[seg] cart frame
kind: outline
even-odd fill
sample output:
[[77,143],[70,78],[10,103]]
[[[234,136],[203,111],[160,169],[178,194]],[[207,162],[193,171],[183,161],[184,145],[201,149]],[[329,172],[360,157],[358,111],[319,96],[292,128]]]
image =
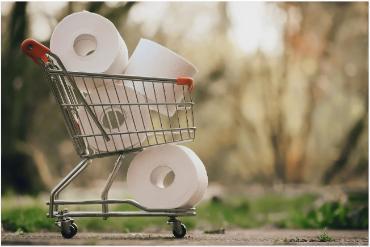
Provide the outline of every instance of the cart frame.
[[[169,217],[168,223],[172,224],[172,232],[176,238],[181,238],[185,236],[186,232],[186,228],[177,217],[182,216],[196,216],[195,208],[179,209],[152,209],[144,207],[134,200],[130,199],[108,199],[110,189],[127,154],[143,151],[146,147],[170,143],[178,143],[192,141],[195,137],[195,131],[192,107],[193,103],[190,93],[194,86],[192,78],[184,77],[180,77],[175,79],[167,78],[156,78],[135,76],[83,73],[71,72],[67,70],[58,56],[50,51],[47,47],[32,39],[26,39],[21,45],[22,51],[40,65],[51,85],[53,93],[57,101],[61,108],[66,125],[77,153],[82,159],[51,191],[49,200],[47,203],[49,209],[46,217],[54,218],[56,224],[60,229],[61,233],[64,238],[72,238],[77,232],[77,226],[74,222],[74,218],[83,217],[100,217],[104,219],[111,217],[136,217],[140,216]],[[149,131],[154,135],[158,132],[163,133],[163,137],[168,132],[172,134],[172,139],[159,142],[155,136],[156,142],[143,145],[140,143],[139,148],[132,145],[129,148],[110,150],[103,152],[94,152],[88,149],[83,140],[90,136],[80,134],[73,121],[73,116],[71,112],[71,108],[80,106],[84,108],[98,128],[100,132],[99,136],[108,141],[114,134],[105,131],[94,111],[94,105],[88,103],[77,86],[75,81],[76,75],[82,78],[93,77],[100,77],[104,79],[141,81],[143,83],[147,81],[151,82],[170,83],[174,85],[181,85],[189,90],[189,100],[180,104],[190,108],[192,120],[192,124],[184,127],[166,129],[154,130]],[[100,195],[100,199],[92,200],[60,200],[59,195],[64,190],[90,165],[92,160],[115,155],[119,156],[118,157]],[[53,83],[64,84],[68,83],[74,90],[74,98],[78,97],[79,102],[69,102],[69,104],[63,104],[64,100],[53,85]],[[60,210],[59,207],[69,205],[101,205],[101,211],[69,211],[66,209]],[[111,211],[108,206],[116,204],[128,204],[140,210],[138,211]],[[122,133],[131,135],[145,133],[145,130]],[[174,105],[178,107],[180,103],[161,103],[155,102],[156,105]],[[181,138],[176,140],[174,137],[174,131],[181,134]],[[150,103],[136,103],[141,107]],[[183,132],[188,133],[187,137],[183,138]]]

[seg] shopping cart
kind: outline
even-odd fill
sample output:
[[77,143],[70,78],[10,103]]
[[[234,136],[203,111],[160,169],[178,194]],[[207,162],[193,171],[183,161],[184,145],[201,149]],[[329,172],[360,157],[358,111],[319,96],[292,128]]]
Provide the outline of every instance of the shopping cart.
[[[146,147],[170,143],[178,143],[192,141],[195,136],[195,132],[191,91],[193,87],[193,78],[181,77],[176,79],[162,78],[153,78],[134,76],[85,73],[67,71],[61,60],[46,47],[33,39],[26,39],[21,45],[22,51],[40,65],[47,77],[56,100],[61,110],[70,136],[76,151],[82,159],[52,190],[50,194],[50,200],[46,203],[49,207],[48,217],[56,219],[55,223],[60,229],[63,238],[71,238],[78,232],[73,217],[101,217],[105,220],[109,217],[156,216],[169,217],[168,223],[172,224],[173,235],[177,238],[183,238],[186,233],[186,228],[177,217],[182,216],[192,216],[196,215],[195,208],[181,209],[153,209],[147,208],[130,199],[121,200],[117,199],[108,199],[108,194],[113,182],[117,175],[123,160],[127,154],[141,151]],[[98,200],[60,200],[58,195],[89,166],[91,160],[117,154],[117,159]],[[72,211],[58,209],[63,205],[101,205],[101,211]],[[127,204],[137,208],[132,211],[113,211],[108,207],[114,204]],[[147,96],[149,90],[155,96],[154,100]],[[90,97],[94,92],[98,92],[98,97]],[[181,92],[181,101],[175,94]],[[99,94],[106,94],[100,98]],[[170,112],[175,110],[174,116]]]

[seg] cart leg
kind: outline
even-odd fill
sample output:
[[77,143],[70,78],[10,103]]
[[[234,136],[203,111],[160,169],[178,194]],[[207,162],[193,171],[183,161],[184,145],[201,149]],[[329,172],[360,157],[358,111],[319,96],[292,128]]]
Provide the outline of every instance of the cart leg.
[[[59,198],[59,194],[74,180],[81,172],[85,170],[90,163],[91,165],[91,161],[93,160],[88,160],[85,165],[72,176],[69,180],[65,182],[63,186],[58,190],[56,192],[54,196],[54,200],[60,199]],[[58,208],[58,205],[55,205],[55,209],[57,212]]]
[[50,196],[49,211],[49,217],[53,217],[54,213],[54,210],[58,210],[58,206],[54,204],[54,202],[58,197],[60,192],[72,182],[87,166],[89,163],[89,159],[83,159],[71,172],[67,174],[67,176],[62,179],[53,189],[51,192]]
[[170,217],[167,223],[172,224],[172,232],[176,239],[177,238],[183,238],[186,234],[186,226],[179,220],[175,218],[177,217]]
[[[113,183],[113,182],[117,175],[122,163],[124,157],[121,153],[115,163],[112,171],[107,180],[104,188],[101,194],[101,199],[103,200],[107,200],[109,191]],[[108,204],[102,204],[102,213],[107,213],[108,211]],[[105,220],[108,218],[104,216],[103,219]]]

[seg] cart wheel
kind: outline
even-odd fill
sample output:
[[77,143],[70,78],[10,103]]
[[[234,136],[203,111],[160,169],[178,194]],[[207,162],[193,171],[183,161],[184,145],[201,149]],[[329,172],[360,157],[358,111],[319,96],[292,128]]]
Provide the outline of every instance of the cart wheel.
[[177,227],[176,225],[178,224],[174,224],[173,229],[173,234],[175,237],[176,238],[183,238],[186,234],[186,227],[185,225],[181,223],[180,225],[179,223]]
[[77,225],[74,223],[73,223],[67,227],[69,228],[67,229],[66,230],[62,228],[61,233],[64,238],[67,239],[73,238],[77,233],[78,229]]

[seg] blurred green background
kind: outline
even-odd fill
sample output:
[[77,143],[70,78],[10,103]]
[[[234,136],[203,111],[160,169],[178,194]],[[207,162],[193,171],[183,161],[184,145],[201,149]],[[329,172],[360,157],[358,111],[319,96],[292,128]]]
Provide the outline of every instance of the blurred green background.
[[[114,23],[125,41],[130,55],[141,37],[151,39],[166,46],[190,60],[198,69],[194,94],[197,131],[195,143],[186,144],[198,154],[206,166],[209,178],[209,188],[196,218],[188,219],[190,227],[209,229],[224,227],[259,227],[266,226],[298,228],[368,228],[368,3],[341,3],[185,2],[1,2],[2,64],[2,225],[5,230],[33,231],[54,229],[53,222],[45,217],[46,206],[42,204],[48,192],[79,160],[68,137],[61,114],[40,68],[20,52],[19,45],[27,36],[36,39],[48,46],[51,33],[58,22],[67,15],[76,11],[87,10],[101,14]],[[63,195],[68,198],[97,197],[112,166],[113,160],[108,158],[95,162],[87,172]],[[163,227],[157,219],[112,220],[108,223],[95,219],[82,220],[83,229],[90,230],[140,231],[146,226]],[[113,198],[126,196],[124,170],[111,192]]]

